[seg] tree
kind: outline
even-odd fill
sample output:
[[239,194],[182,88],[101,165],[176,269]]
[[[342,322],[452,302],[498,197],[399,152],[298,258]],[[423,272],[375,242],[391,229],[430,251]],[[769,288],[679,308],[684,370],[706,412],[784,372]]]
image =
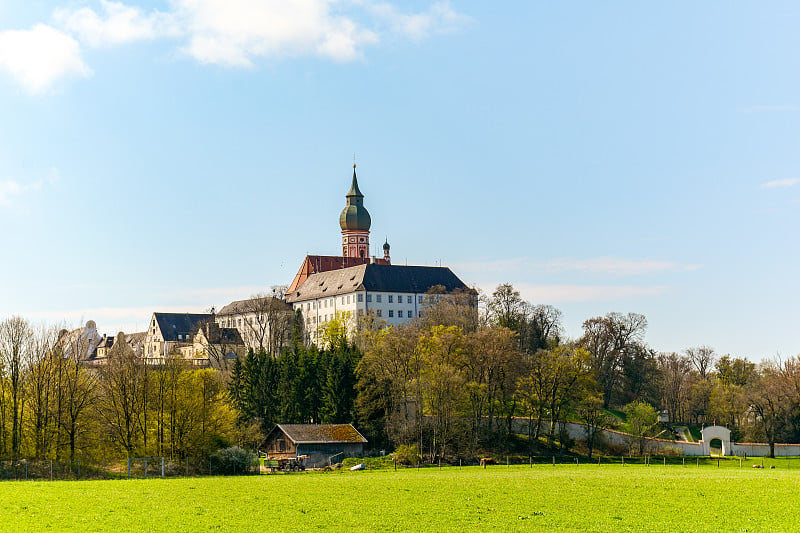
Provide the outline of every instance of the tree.
[[692,364],[690,358],[674,353],[660,353],[657,358],[660,374],[660,395],[662,409],[668,410],[670,421],[684,421],[690,390]]
[[[96,347],[93,328],[93,321],[88,321],[86,329],[69,332],[62,330],[55,349],[60,362],[56,371],[57,386],[56,415],[59,426],[59,441],[62,436],[61,432],[65,433],[70,461],[74,462],[81,439],[86,433],[90,421],[88,415],[97,397],[97,373],[89,369],[82,360]],[[61,447],[60,441],[56,456],[58,460]]]
[[623,379],[622,369],[624,360],[643,348],[641,344],[647,325],[647,320],[643,315],[632,313],[625,315],[618,313],[610,313],[605,316],[592,318],[583,323],[584,334],[577,342],[588,351],[590,358],[590,366],[603,395],[604,407],[616,404],[622,391]]
[[509,282],[498,285],[490,298],[487,306],[489,312],[490,320],[497,325],[508,328],[514,331],[519,331],[519,327],[525,316],[527,304],[521,297],[519,291],[514,288]]
[[421,316],[418,320],[421,324],[421,329],[429,329],[435,326],[456,326],[466,333],[475,332],[480,326],[480,318],[478,310],[478,291],[474,289],[458,289],[447,294],[443,286],[433,286],[427,293],[421,307]]
[[55,445],[57,430],[53,414],[53,402],[56,397],[58,384],[56,370],[59,366],[60,362],[54,348],[57,337],[57,329],[41,326],[33,330],[31,339],[30,366],[29,374],[26,383],[26,395],[28,399],[28,421],[29,431],[32,435],[34,450],[34,456],[39,459],[44,459]]
[[562,332],[561,319],[561,311],[550,305],[526,306],[527,312],[523,316],[519,328],[520,340],[522,350],[527,353],[534,353],[540,349],[549,349],[558,345],[560,341]]
[[776,437],[781,415],[788,409],[788,405],[785,384],[780,371],[779,364],[774,361],[764,361],[759,366],[758,371],[752,375],[744,390],[749,406],[755,416],[757,426],[769,445],[769,457],[774,458]]
[[624,411],[626,415],[626,422],[625,426],[628,432],[635,440],[638,446],[638,454],[643,456],[647,437],[651,436],[658,423],[658,415],[655,409],[650,405],[639,401],[635,401],[625,406]]
[[689,348],[685,350],[686,355],[689,359],[691,363],[698,372],[702,379],[707,379],[716,359],[716,356],[713,348],[704,345],[697,347]]
[[294,313],[291,307],[283,299],[288,287],[284,285],[271,286],[270,293],[260,293],[253,295],[250,299],[241,302],[241,313],[244,317],[242,327],[248,346],[256,352],[264,351],[276,358],[281,350],[287,343],[291,336]]
[[13,458],[19,457],[22,434],[22,423],[24,400],[24,384],[26,376],[28,359],[30,358],[32,333],[29,323],[21,317],[15,316],[0,322],[0,377],[3,381],[8,380],[8,389],[11,396],[11,414],[12,422],[11,445],[11,454]]
[[603,408],[603,403],[602,399],[598,394],[589,392],[583,399],[578,409],[578,413],[580,417],[586,424],[586,441],[588,449],[588,457],[591,459],[593,452],[603,431],[611,424],[611,417],[608,416]]
[[144,363],[127,343],[123,332],[118,332],[106,363],[102,368],[100,386],[102,393],[102,401],[99,406],[99,411],[112,441],[121,446],[129,456],[134,455],[139,441],[139,436],[145,432],[141,420],[146,410],[146,396],[148,392],[145,386],[145,376],[147,369]]

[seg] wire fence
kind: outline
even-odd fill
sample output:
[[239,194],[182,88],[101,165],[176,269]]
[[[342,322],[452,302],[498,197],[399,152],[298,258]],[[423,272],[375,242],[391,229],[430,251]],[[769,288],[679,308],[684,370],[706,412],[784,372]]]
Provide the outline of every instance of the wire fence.
[[54,460],[33,460],[25,459],[0,461],[0,480],[40,480],[72,480],[183,477],[215,475],[254,475],[261,472],[257,464],[241,466],[224,463],[212,457],[203,459],[193,458],[174,460],[162,457],[132,457],[89,463],[78,460],[74,461]]

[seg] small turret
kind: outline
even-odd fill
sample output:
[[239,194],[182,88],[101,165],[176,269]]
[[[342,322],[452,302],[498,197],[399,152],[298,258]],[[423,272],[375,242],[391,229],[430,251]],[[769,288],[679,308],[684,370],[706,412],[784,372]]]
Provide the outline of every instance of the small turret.
[[384,259],[387,263],[391,264],[390,259],[390,246],[388,242],[388,237],[383,245]]

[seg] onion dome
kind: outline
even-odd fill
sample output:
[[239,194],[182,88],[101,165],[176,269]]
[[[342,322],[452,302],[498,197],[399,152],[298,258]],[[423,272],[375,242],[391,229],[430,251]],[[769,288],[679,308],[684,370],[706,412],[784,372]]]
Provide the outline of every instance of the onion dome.
[[387,252],[390,250],[390,246],[388,242],[388,237],[383,245],[383,249],[386,253]]
[[355,169],[357,167],[354,163],[353,168],[354,168],[351,188],[346,196],[347,200],[347,204],[340,214],[340,226],[342,230],[356,230],[369,231],[371,224],[371,218],[367,210],[363,205],[363,194],[359,191]]

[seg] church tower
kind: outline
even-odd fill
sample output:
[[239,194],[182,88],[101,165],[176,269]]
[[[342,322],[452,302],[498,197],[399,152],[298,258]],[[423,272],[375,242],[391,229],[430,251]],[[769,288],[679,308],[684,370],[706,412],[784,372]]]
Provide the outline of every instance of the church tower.
[[342,241],[343,257],[369,258],[369,232],[371,224],[371,219],[369,213],[363,205],[363,196],[358,187],[356,172],[356,167],[354,163],[351,188],[346,196],[347,203],[340,215],[340,225],[342,232]]

